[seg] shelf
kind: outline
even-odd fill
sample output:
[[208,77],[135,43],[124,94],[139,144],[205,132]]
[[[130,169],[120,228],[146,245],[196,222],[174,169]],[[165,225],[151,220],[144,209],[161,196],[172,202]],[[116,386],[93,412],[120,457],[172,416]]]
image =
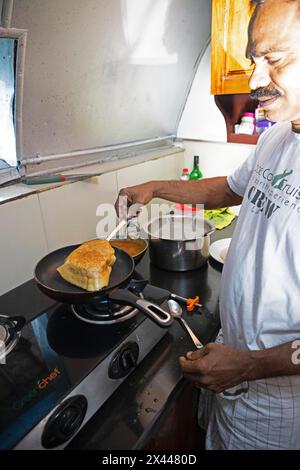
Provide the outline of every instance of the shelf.
[[256,145],[257,141],[258,141],[259,135],[252,135],[240,134],[228,133],[227,137],[227,141],[231,143],[251,144]]
[[235,124],[240,122],[241,117],[244,112],[255,112],[258,102],[251,99],[249,94],[237,94],[235,95],[216,95],[215,98],[216,105],[217,105],[224,117],[226,125],[227,133],[227,142],[236,143],[247,144],[251,144],[255,145],[258,140],[259,135],[234,134],[233,132]]

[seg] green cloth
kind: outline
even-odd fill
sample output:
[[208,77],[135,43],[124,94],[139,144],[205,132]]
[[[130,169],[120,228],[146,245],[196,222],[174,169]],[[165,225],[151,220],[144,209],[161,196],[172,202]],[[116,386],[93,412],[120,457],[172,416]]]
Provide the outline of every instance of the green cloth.
[[234,219],[235,218],[235,214],[228,208],[220,208],[222,209],[212,210],[204,210],[204,218],[208,219],[210,221],[215,225],[216,229],[222,229],[229,225]]

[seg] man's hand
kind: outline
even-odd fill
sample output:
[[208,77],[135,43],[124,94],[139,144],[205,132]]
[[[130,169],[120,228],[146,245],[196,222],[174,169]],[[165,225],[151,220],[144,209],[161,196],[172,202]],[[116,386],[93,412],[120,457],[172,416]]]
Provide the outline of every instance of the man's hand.
[[116,211],[119,218],[127,218],[127,209],[135,204],[139,205],[144,205],[151,201],[154,196],[154,186],[151,181],[146,183],[142,184],[121,189],[118,196],[115,206]]
[[202,349],[187,353],[186,357],[180,357],[179,362],[185,377],[195,383],[195,385],[207,388],[214,392],[219,393],[250,379],[253,374],[254,363],[249,351],[240,350],[220,344],[213,343],[209,343]]

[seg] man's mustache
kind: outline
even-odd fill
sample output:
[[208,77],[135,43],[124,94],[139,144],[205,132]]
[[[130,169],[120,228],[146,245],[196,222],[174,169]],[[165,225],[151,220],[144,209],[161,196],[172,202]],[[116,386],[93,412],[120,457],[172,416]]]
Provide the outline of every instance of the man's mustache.
[[283,95],[276,89],[272,87],[261,87],[257,89],[250,92],[250,99],[257,100],[262,97],[279,97]]

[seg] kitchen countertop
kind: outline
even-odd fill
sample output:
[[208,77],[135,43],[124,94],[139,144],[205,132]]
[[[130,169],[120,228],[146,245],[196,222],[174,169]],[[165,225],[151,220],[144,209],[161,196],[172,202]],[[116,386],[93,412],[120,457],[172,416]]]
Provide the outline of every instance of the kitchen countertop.
[[[161,416],[169,407],[185,384],[178,363],[178,357],[185,354],[194,347],[189,337],[178,322],[174,322],[161,340],[138,366],[119,387],[109,399],[75,437],[66,449],[85,449],[108,450],[141,449],[147,440]],[[157,268],[149,263],[148,252],[138,266],[137,271],[152,284],[185,297],[192,297],[199,295],[200,301],[206,308],[204,312],[185,313],[185,317],[201,341],[205,344],[215,339],[220,326],[218,304],[222,265],[210,258],[208,263],[201,269],[184,273],[165,271]],[[220,231],[216,231],[211,237],[211,242],[224,238],[231,237],[236,223],[236,219],[230,226]]]

